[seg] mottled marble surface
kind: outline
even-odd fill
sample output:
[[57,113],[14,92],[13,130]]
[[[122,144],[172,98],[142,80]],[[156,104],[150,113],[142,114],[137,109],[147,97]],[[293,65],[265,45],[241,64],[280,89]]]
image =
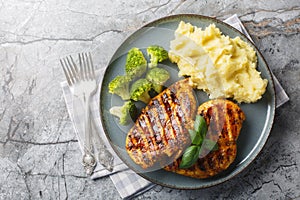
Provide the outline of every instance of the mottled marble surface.
[[274,126],[265,147],[254,162],[244,171],[228,182],[211,188],[189,191],[172,189],[157,186],[135,199],[300,199],[300,193],[300,83],[299,45],[300,41],[300,0],[240,1],[228,0],[220,1],[214,0],[204,1],[149,0],[145,1],[131,0],[122,1],[103,0],[99,1],[93,0],[88,1],[78,0],[69,1],[1,0],[0,5],[0,124],[0,199],[121,199],[109,178],[104,178],[94,181],[90,180],[84,173],[80,160],[81,155],[66,108],[59,83],[64,79],[58,60],[62,56],[83,51],[92,51],[99,68],[104,68],[121,41],[137,28],[150,21],[170,14],[193,13],[211,16],[215,16],[219,19],[224,19],[235,13],[240,17],[271,68],[290,97],[290,101],[276,110]]

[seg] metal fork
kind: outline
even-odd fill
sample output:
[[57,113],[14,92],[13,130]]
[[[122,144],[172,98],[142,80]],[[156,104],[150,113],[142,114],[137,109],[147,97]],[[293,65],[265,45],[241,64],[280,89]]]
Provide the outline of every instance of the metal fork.
[[82,53],[78,55],[79,57],[79,70],[71,56],[70,56],[60,60],[61,64],[69,85],[73,94],[79,98],[85,106],[85,120],[84,147],[84,153],[83,157],[82,162],[87,174],[91,175],[96,165],[96,162],[93,149],[93,145],[91,141],[92,135],[94,140],[95,146],[98,152],[98,159],[99,163],[103,165],[107,170],[112,171],[114,158],[112,154],[108,151],[106,146],[104,142],[100,136],[96,132],[93,136],[93,129],[91,129],[91,121],[95,126],[95,121],[90,119],[90,108],[89,110],[90,97],[95,93],[97,88],[95,76],[95,71],[91,55],[90,53]]
[[95,72],[92,60],[90,53],[80,53],[79,56],[79,69],[71,56],[65,58],[60,60],[62,67],[68,83],[74,95],[80,99],[84,105],[85,110],[85,119],[84,128],[85,126],[84,135],[84,152],[82,160],[83,165],[87,174],[91,175],[96,165],[96,160],[94,155],[93,146],[91,141],[90,110],[89,106],[90,102],[90,97],[95,93],[97,88],[95,76]]

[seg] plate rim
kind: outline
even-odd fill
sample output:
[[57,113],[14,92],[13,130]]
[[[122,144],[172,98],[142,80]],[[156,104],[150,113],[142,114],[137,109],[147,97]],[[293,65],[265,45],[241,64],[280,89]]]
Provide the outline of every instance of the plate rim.
[[[226,23],[218,19],[203,15],[186,13],[188,14],[178,14],[170,15],[158,18],[151,21],[136,29],[128,36],[124,39],[116,49],[110,59],[103,73],[103,77],[100,84],[100,88],[99,99],[100,99],[103,92],[104,92],[102,88],[105,74],[106,74],[110,64],[112,60],[122,45],[133,37],[134,37],[137,32],[144,28],[156,26],[158,24],[164,21],[168,21],[176,19],[185,18],[195,18],[200,20],[203,19],[209,20],[214,22],[217,24],[221,24],[232,30],[233,32],[237,32],[242,38],[244,40],[251,44],[251,45],[259,55],[263,62],[266,67],[266,70],[270,77],[271,81],[270,87],[274,95],[272,95],[272,106],[271,110],[270,123],[266,125],[268,129],[265,132],[264,136],[258,146],[253,148],[256,151],[248,159],[243,162],[244,167],[239,168],[235,170],[226,176],[201,186],[197,187],[191,187],[177,186],[160,182],[148,176],[144,173],[140,173],[130,167],[127,162],[120,154],[115,146],[114,146],[105,126],[103,126],[104,123],[102,115],[103,111],[101,105],[101,100],[99,102],[99,108],[100,118],[103,130],[105,135],[114,151],[117,155],[127,166],[130,169],[142,177],[151,182],[162,186],[175,189],[192,190],[207,188],[218,185],[227,181],[233,178],[249,167],[249,166],[257,157],[259,155],[266,144],[273,127],[276,109],[276,92],[274,84],[274,80],[272,72],[269,66],[264,57],[256,46],[245,34]],[[164,171],[167,173],[174,173],[172,172]]]

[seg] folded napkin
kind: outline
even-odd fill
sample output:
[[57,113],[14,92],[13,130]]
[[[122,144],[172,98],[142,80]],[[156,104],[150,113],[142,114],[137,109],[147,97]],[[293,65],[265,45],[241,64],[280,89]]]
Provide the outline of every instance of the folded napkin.
[[[100,178],[109,175],[111,179],[117,190],[122,198],[128,199],[138,195],[152,188],[155,184],[152,183],[146,180],[128,168],[118,157],[114,152],[109,144],[109,143],[103,132],[99,112],[99,99],[100,87],[97,92],[93,97],[91,107],[93,117],[96,121],[96,132],[99,133],[101,138],[102,138],[110,152],[114,155],[114,170],[111,172],[107,170],[100,164],[97,165],[91,178],[94,179]],[[74,125],[83,122],[77,119],[84,119],[84,116],[74,116],[73,107],[73,97],[69,88],[66,82],[61,83],[61,84],[69,115]],[[279,107],[280,106],[289,100],[287,95],[274,75],[273,75],[276,92],[276,106]],[[245,28],[237,16],[238,15],[233,15],[224,21],[238,30],[243,33],[251,40],[251,39]],[[83,153],[82,142],[82,137],[78,132],[75,125],[74,128],[78,141],[80,147]],[[103,70],[98,72],[98,74],[103,74]]]

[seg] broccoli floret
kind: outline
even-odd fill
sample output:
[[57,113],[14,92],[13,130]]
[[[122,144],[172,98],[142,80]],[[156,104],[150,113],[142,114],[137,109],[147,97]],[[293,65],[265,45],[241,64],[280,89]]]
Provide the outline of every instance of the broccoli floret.
[[119,123],[122,125],[127,125],[132,121],[134,121],[137,115],[137,109],[135,105],[132,101],[127,101],[121,106],[115,106],[113,107],[109,110],[111,114],[119,118]]
[[150,70],[149,70],[146,75],[146,79],[150,81],[152,84],[153,89],[158,93],[162,92],[163,86],[170,77],[169,72],[167,70],[160,68],[154,68]]
[[115,94],[119,96],[124,100],[126,100],[130,99],[129,86],[130,81],[131,81],[130,77],[126,76],[122,76],[118,75],[120,76],[116,76],[109,84],[108,88],[110,93]]
[[144,56],[142,52],[137,48],[134,48],[130,49],[127,55],[125,67],[126,74],[132,78],[137,78],[143,75],[145,72],[147,68],[147,61]]
[[150,58],[149,68],[152,68],[157,66],[158,62],[161,62],[167,59],[168,59],[168,53],[163,47],[156,45],[152,45],[147,48],[147,53]]
[[130,95],[132,100],[137,101],[141,101],[147,104],[150,100],[151,98],[148,92],[151,90],[152,86],[151,81],[150,83],[147,79],[141,78],[133,83],[130,90]]

